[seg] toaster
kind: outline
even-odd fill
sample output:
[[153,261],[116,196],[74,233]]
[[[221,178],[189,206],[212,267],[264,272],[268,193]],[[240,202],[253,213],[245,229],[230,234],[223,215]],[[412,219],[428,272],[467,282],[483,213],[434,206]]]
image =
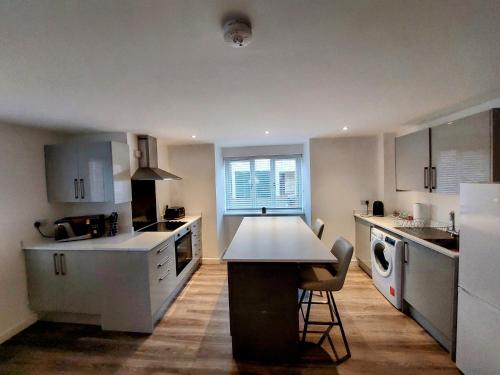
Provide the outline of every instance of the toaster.
[[172,207],[166,206],[164,214],[164,219],[169,220],[179,219],[185,217],[185,208],[180,206],[174,206]]

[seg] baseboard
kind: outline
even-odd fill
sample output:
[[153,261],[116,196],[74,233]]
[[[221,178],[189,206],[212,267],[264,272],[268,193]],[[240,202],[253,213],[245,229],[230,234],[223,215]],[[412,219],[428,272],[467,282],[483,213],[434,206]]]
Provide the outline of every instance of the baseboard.
[[37,317],[34,313],[32,316],[26,319],[13,327],[10,328],[0,334],[0,344],[4,343],[6,341],[22,331],[27,328],[33,324],[39,319]]
[[203,257],[201,261],[203,265],[204,264],[221,264],[221,259],[219,258],[207,258]]

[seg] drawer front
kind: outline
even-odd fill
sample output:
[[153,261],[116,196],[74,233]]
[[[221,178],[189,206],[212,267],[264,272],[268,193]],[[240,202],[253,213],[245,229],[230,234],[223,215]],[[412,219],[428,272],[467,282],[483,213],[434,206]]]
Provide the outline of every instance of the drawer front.
[[155,261],[156,262],[160,260],[165,258],[168,254],[173,253],[175,250],[175,243],[173,238],[172,238],[161,244],[154,249],[152,250]]
[[202,251],[201,245],[201,241],[199,241],[197,242],[192,244],[192,251],[194,259],[197,259],[201,257],[201,249]]
[[170,240],[166,243],[161,245],[151,251],[149,259],[149,276],[150,290],[151,312],[154,316],[156,312],[163,304],[172,290],[174,289],[176,280],[175,269],[175,246],[173,241]]

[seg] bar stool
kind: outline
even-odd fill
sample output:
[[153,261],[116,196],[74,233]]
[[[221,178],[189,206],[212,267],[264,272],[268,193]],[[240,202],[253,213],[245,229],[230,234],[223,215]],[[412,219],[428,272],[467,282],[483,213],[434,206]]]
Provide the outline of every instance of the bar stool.
[[320,239],[322,238],[322,236],[325,225],[323,221],[321,219],[317,218],[313,224],[312,226],[312,230],[316,236]]
[[[313,224],[311,229],[312,229],[313,232],[321,241],[323,233],[325,225],[325,223],[319,218],[317,218]],[[320,290],[319,295],[319,296],[323,297],[323,294]]]
[[[327,338],[339,364],[351,357],[351,354],[338,309],[335,302],[332,292],[341,290],[343,286],[352,256],[353,252],[353,245],[341,236],[335,242],[332,248],[331,252],[338,260],[338,264],[318,266],[302,265],[300,271],[300,288],[302,292],[299,302],[299,308],[304,319],[304,327],[301,342],[304,343],[307,335],[308,327],[311,325],[327,326],[317,345],[321,345]],[[310,316],[311,306],[314,304],[327,304],[330,312],[331,321],[311,321]],[[343,358],[339,358],[330,335],[330,332],[334,326],[339,326],[343,341],[347,353]],[[327,298],[327,302],[312,302],[313,291],[322,291],[326,292]],[[307,308],[305,317],[302,308],[302,304],[307,304]],[[304,302],[305,291],[309,291],[308,301]]]

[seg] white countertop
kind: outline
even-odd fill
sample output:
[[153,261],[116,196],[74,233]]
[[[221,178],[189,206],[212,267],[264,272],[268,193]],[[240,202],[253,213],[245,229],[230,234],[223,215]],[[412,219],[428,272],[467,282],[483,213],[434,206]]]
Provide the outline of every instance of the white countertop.
[[459,252],[450,250],[440,246],[407,233],[402,231],[395,228],[396,224],[394,218],[389,216],[379,217],[356,214],[355,213],[354,217],[360,219],[389,231],[400,236],[438,252],[444,255],[454,258],[459,258]]
[[118,234],[112,237],[104,237],[93,239],[76,241],[58,242],[48,239],[39,242],[23,244],[23,250],[30,250],[81,251],[149,251],[175,235],[179,231],[200,218],[200,216],[187,216],[178,221],[186,221],[187,223],[174,231],[168,232],[138,232]]
[[300,217],[245,217],[222,259],[229,262],[252,262],[315,263],[336,263],[337,259],[330,253],[330,249],[325,246]]

